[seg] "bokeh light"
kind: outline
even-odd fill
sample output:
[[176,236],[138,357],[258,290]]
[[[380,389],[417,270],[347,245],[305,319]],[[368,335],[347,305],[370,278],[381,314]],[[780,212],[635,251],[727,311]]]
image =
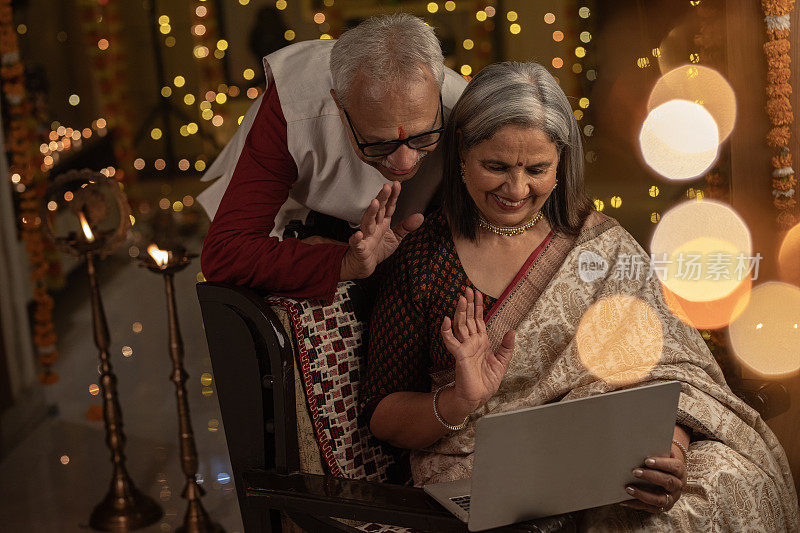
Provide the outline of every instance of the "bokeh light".
[[648,111],[672,100],[679,99],[696,103],[706,109],[715,120],[719,133],[719,142],[724,141],[733,130],[736,118],[736,98],[733,89],[724,77],[713,69],[699,65],[683,65],[668,72],[659,79],[651,92],[648,102]]
[[783,282],[770,281],[752,289],[748,306],[738,318],[731,323],[729,329],[731,349],[739,361],[758,374],[774,377],[795,373],[800,367],[800,288]]
[[612,295],[598,300],[582,315],[576,334],[576,340],[579,356],[585,368],[604,381],[616,385],[625,385],[641,381],[661,359],[663,340],[663,332],[661,322],[657,314],[646,302],[629,295]]
[[782,241],[779,251],[778,257],[778,261],[780,276],[782,281],[793,284],[800,287],[800,223],[789,230]]
[[[660,220],[653,234],[650,246],[653,262],[652,268],[665,288],[664,292],[667,303],[678,317],[696,327],[710,327],[709,322],[721,327],[730,321],[746,302],[749,294],[749,281],[755,274],[758,266],[752,257],[752,242],[750,232],[741,217],[727,205],[719,202],[705,200],[683,202],[654,220]],[[707,319],[702,316],[705,311],[703,306],[689,306],[684,301],[711,305],[719,303],[719,308]]]
[[673,100],[658,106],[650,111],[643,125],[639,135],[640,148],[646,164],[657,173],[669,179],[678,180],[694,178],[702,174],[717,160],[719,142],[719,134],[716,122],[710,113],[701,105],[684,100]]

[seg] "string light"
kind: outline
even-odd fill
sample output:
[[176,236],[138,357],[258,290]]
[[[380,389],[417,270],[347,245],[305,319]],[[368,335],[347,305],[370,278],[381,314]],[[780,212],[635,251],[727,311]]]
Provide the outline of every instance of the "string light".
[[258,89],[254,87],[252,87],[247,90],[247,94],[248,98],[253,99],[257,98],[258,94]]
[[250,68],[248,68],[243,71],[243,76],[245,80],[251,80],[254,78],[255,74],[254,70]]
[[474,46],[474,42],[470,39],[465,39],[462,44],[464,49],[469,50],[471,50]]
[[555,57],[552,61],[552,66],[557,69],[558,69],[562,68],[563,64],[563,59],[559,57]]
[[284,38],[288,41],[290,41],[294,39],[295,37],[295,32],[292,30],[287,30],[284,34]]
[[515,35],[520,33],[521,31],[521,27],[519,24],[515,23],[510,25],[509,29],[510,33],[515,34]]
[[578,11],[579,17],[586,19],[590,16],[590,10],[589,8],[584,6],[585,7],[581,7]]
[[192,94],[186,94],[183,99],[185,104],[189,106],[193,105],[195,101],[195,96]]
[[517,12],[512,10],[507,12],[506,17],[508,21],[513,22],[517,20],[518,18],[518,14]]
[[172,92],[171,88],[168,86],[163,86],[160,92],[163,97],[167,98],[171,96]]
[[486,6],[484,9],[484,10],[488,17],[492,17],[495,15],[496,11],[494,7],[492,6]]
[[228,49],[229,43],[224,39],[220,39],[217,43],[217,49],[224,51]]
[[24,24],[19,24],[17,27],[17,32],[21,35],[23,35],[27,33],[27,26]]
[[582,31],[579,37],[581,41],[585,43],[589,43],[590,42],[592,37],[589,31]]
[[138,170],[142,170],[145,166],[145,162],[142,158],[138,158],[136,159],[135,159],[133,164],[135,169]]
[[472,68],[469,64],[465,64],[461,66],[460,70],[461,74],[465,76],[469,76],[472,72]]
[[80,102],[80,98],[76,93],[75,95],[74,93],[69,96],[68,101],[71,106],[77,106]]
[[195,163],[195,168],[197,171],[201,171],[205,170],[206,165],[204,161],[202,160],[197,160]]
[[165,169],[164,168],[166,167],[166,163],[164,159],[160,158],[159,158],[155,160],[154,165],[155,168],[160,171]]
[[277,0],[275,4],[275,5],[278,10],[284,10],[287,6],[287,4],[286,0]]
[[207,8],[204,6],[197,6],[195,10],[195,14],[199,17],[201,18],[206,16],[208,11],[207,12]]
[[187,125],[187,131],[191,134],[196,134],[198,131],[198,125],[194,122],[192,122]]
[[227,95],[224,93],[217,93],[215,100],[218,104],[222,105],[223,104],[227,101]]
[[183,87],[185,83],[185,79],[183,76],[179,75],[174,77],[173,84],[177,87]]
[[481,22],[485,21],[487,19],[487,15],[485,11],[481,10],[480,10],[476,12],[476,19]]
[[552,37],[554,41],[559,42],[563,40],[564,39],[564,35],[562,31],[558,30],[557,30],[553,32]]
[[169,16],[165,15],[161,15],[158,20],[159,25],[165,25],[170,23],[170,19]]
[[586,53],[586,52],[585,48],[578,46],[580,47],[576,47],[575,52],[576,57],[581,58],[585,57]]
[[188,170],[190,166],[190,162],[186,159],[184,158],[179,161],[178,166],[180,170],[184,171]]
[[445,2],[444,6],[447,11],[454,11],[456,7],[455,1],[449,0]]
[[544,22],[547,24],[553,24],[555,21],[555,15],[549,12],[544,15]]
[[581,97],[579,101],[579,106],[584,109],[588,108],[590,103],[589,99],[585,97]]
[[321,41],[322,40],[328,40],[332,39],[332,36],[330,34],[324,33],[320,36]]
[[610,200],[610,205],[615,208],[619,208],[622,204],[622,200],[620,196],[612,196]]
[[97,45],[100,50],[103,51],[107,50],[109,47],[109,42],[107,39],[103,38],[98,41]]
[[437,3],[435,2],[429,2],[427,5],[427,11],[430,13],[435,13],[438,11],[439,7]]
[[162,136],[162,132],[160,128],[153,128],[150,133],[153,140],[159,140]]
[[171,31],[171,26],[168,24],[164,24],[159,27],[160,32],[165,35],[169,34]]

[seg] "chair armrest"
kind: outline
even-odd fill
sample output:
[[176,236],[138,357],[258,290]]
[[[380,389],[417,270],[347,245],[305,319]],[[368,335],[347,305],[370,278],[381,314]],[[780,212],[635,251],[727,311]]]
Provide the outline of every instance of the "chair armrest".
[[744,379],[737,381],[732,389],[735,394],[758,412],[764,420],[772,418],[787,411],[790,406],[790,396],[788,391],[784,385],[780,383],[772,381],[767,381]]
[[[467,532],[467,526],[419,488],[301,473],[282,474],[272,471],[249,471],[244,474],[245,493],[250,506],[281,510],[288,513],[301,513],[342,518],[407,527],[424,531],[449,532]],[[561,515],[490,530],[495,532],[562,533],[576,531],[576,525],[573,515]]]

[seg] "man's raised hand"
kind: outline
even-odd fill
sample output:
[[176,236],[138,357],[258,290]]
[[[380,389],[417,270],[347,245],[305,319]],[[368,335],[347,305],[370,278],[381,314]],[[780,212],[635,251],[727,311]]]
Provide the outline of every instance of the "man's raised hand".
[[391,185],[385,184],[366,210],[361,221],[361,229],[351,236],[348,243],[349,248],[343,259],[339,278],[343,280],[366,278],[373,273],[378,263],[389,257],[396,249],[403,238],[409,233],[417,229],[422,224],[424,217],[420,214],[411,215],[394,228],[390,227],[392,216],[395,210],[401,187],[399,182],[395,181]]

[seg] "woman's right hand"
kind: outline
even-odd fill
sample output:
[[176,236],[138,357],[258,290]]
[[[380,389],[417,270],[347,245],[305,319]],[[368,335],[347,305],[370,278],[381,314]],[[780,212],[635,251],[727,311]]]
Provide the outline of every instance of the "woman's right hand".
[[492,352],[483,317],[484,311],[482,294],[468,287],[459,299],[453,320],[446,316],[442,324],[441,333],[445,346],[455,359],[455,399],[463,406],[464,410],[470,413],[482,405],[492,397],[498,389],[512,357],[514,347],[515,333],[512,329],[506,333],[496,352]]

